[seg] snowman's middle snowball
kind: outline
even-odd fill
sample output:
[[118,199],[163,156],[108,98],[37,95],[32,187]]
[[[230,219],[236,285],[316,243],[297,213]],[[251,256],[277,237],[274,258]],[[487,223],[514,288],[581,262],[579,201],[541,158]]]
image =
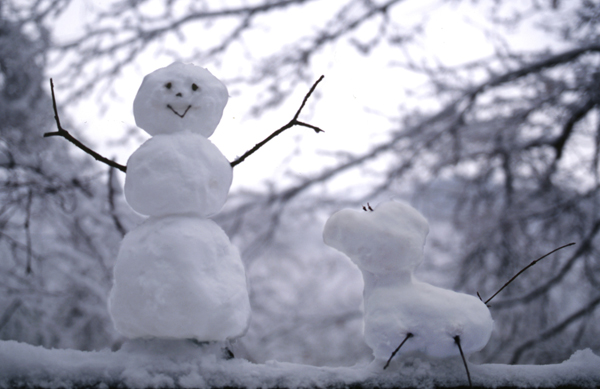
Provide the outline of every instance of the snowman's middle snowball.
[[232,168],[227,160],[213,143],[201,135],[187,132],[168,135],[156,135],[147,141],[130,156],[127,165],[127,178],[125,184],[125,197],[130,206],[136,211],[144,215],[157,216],[176,214],[193,213],[201,217],[208,217],[220,211],[227,198],[232,179]]

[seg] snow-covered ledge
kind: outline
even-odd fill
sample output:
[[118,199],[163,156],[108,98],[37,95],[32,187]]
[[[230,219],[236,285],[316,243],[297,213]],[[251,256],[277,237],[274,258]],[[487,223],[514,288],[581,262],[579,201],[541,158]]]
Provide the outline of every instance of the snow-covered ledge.
[[[381,388],[402,387],[426,388],[439,387],[463,387],[468,385],[461,358],[437,360],[415,357],[396,358],[385,372],[378,363],[351,367],[317,367],[279,362],[268,362],[264,364],[254,364],[242,359],[222,360],[219,347],[201,347],[187,341],[138,341],[129,341],[117,352],[106,351],[88,352],[69,350],[48,349],[12,341],[0,341],[0,388],[30,387],[41,388],[125,387],[130,388],[165,388],[169,387],[198,388],[288,388],[377,387]],[[539,366],[527,365],[470,365],[471,376],[475,387],[533,387],[537,388],[572,387],[600,387],[600,358],[588,349],[577,352],[568,360],[560,364]]]

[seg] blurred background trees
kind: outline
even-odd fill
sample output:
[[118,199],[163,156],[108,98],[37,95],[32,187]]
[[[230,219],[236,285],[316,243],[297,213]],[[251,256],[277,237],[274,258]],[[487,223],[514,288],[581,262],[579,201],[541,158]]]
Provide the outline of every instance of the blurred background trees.
[[[526,264],[558,246],[574,241],[577,245],[553,255],[531,269],[490,303],[497,326],[489,345],[474,359],[500,363],[548,363],[564,360],[576,349],[588,347],[599,353],[600,265],[598,259],[600,220],[599,204],[600,2],[547,0],[481,2],[392,0],[168,1],[117,1],[84,7],[86,17],[65,34],[64,28],[77,1],[4,2],[0,7],[1,169],[2,173],[0,337],[45,345],[88,349],[117,346],[121,340],[113,331],[105,308],[112,262],[123,232],[139,220],[124,204],[116,178],[59,139],[41,139],[41,134],[54,126],[47,87],[47,75],[55,77],[61,105],[67,107],[92,96],[119,98],[115,82],[136,76],[138,81],[160,61],[183,60],[207,66],[228,83],[233,100],[249,101],[242,111],[264,124],[276,113],[282,125],[290,119],[305,92],[321,73],[349,85],[373,81],[378,101],[361,112],[342,101],[327,105],[328,89],[319,87],[320,99],[311,100],[312,123],[357,144],[335,143],[309,153],[303,150],[328,139],[310,132],[294,131],[291,155],[278,156],[269,148],[236,168],[234,180],[252,176],[256,186],[236,186],[218,220],[242,252],[250,278],[254,318],[248,335],[238,343],[239,352],[255,361],[274,359],[321,365],[351,365],[371,358],[361,338],[361,275],[346,258],[322,245],[320,234],[326,218],[335,210],[399,197],[409,201],[429,218],[432,232],[419,276],[440,285],[487,298]],[[471,50],[460,40],[433,44],[430,37],[443,21],[443,28],[476,26],[488,44]],[[336,76],[336,60],[363,64],[361,69]],[[220,130],[223,142],[235,143],[240,154],[252,145],[233,141],[233,130]],[[261,158],[278,169],[262,171]],[[375,77],[381,68],[389,69],[382,80]],[[366,123],[357,119],[369,113]]]
[[34,18],[13,14],[4,3],[0,20],[0,173],[2,180],[0,191],[0,337],[53,347],[69,347],[87,349],[106,347],[116,340],[104,307],[111,278],[111,267],[118,243],[122,235],[114,226],[113,211],[122,200],[116,197],[112,203],[107,201],[109,194],[119,189],[109,190],[104,173],[89,160],[69,154],[69,145],[44,140],[41,135],[52,126],[52,105],[47,90],[46,65],[50,44],[45,27]]

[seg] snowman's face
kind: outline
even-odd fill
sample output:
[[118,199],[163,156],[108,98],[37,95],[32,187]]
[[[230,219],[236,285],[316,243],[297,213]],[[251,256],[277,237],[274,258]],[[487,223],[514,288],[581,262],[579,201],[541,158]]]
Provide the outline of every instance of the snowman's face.
[[176,62],[166,67],[156,70],[145,77],[135,98],[133,108],[136,124],[151,135],[174,133],[184,131],[189,131],[208,137],[213,133],[219,122],[228,99],[228,93],[225,85],[205,69],[194,65]]

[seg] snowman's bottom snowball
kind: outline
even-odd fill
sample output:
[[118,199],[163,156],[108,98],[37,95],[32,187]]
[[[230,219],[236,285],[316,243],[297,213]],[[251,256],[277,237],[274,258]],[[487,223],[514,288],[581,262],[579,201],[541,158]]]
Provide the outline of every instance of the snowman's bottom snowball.
[[109,311],[118,332],[130,338],[156,337],[161,338],[192,338],[202,341],[222,341],[243,335],[248,327],[250,312],[250,307],[244,267],[238,252],[222,229],[211,220],[185,216],[171,216],[162,218],[151,218],[125,236],[120,249],[114,269],[114,284],[109,299]]

